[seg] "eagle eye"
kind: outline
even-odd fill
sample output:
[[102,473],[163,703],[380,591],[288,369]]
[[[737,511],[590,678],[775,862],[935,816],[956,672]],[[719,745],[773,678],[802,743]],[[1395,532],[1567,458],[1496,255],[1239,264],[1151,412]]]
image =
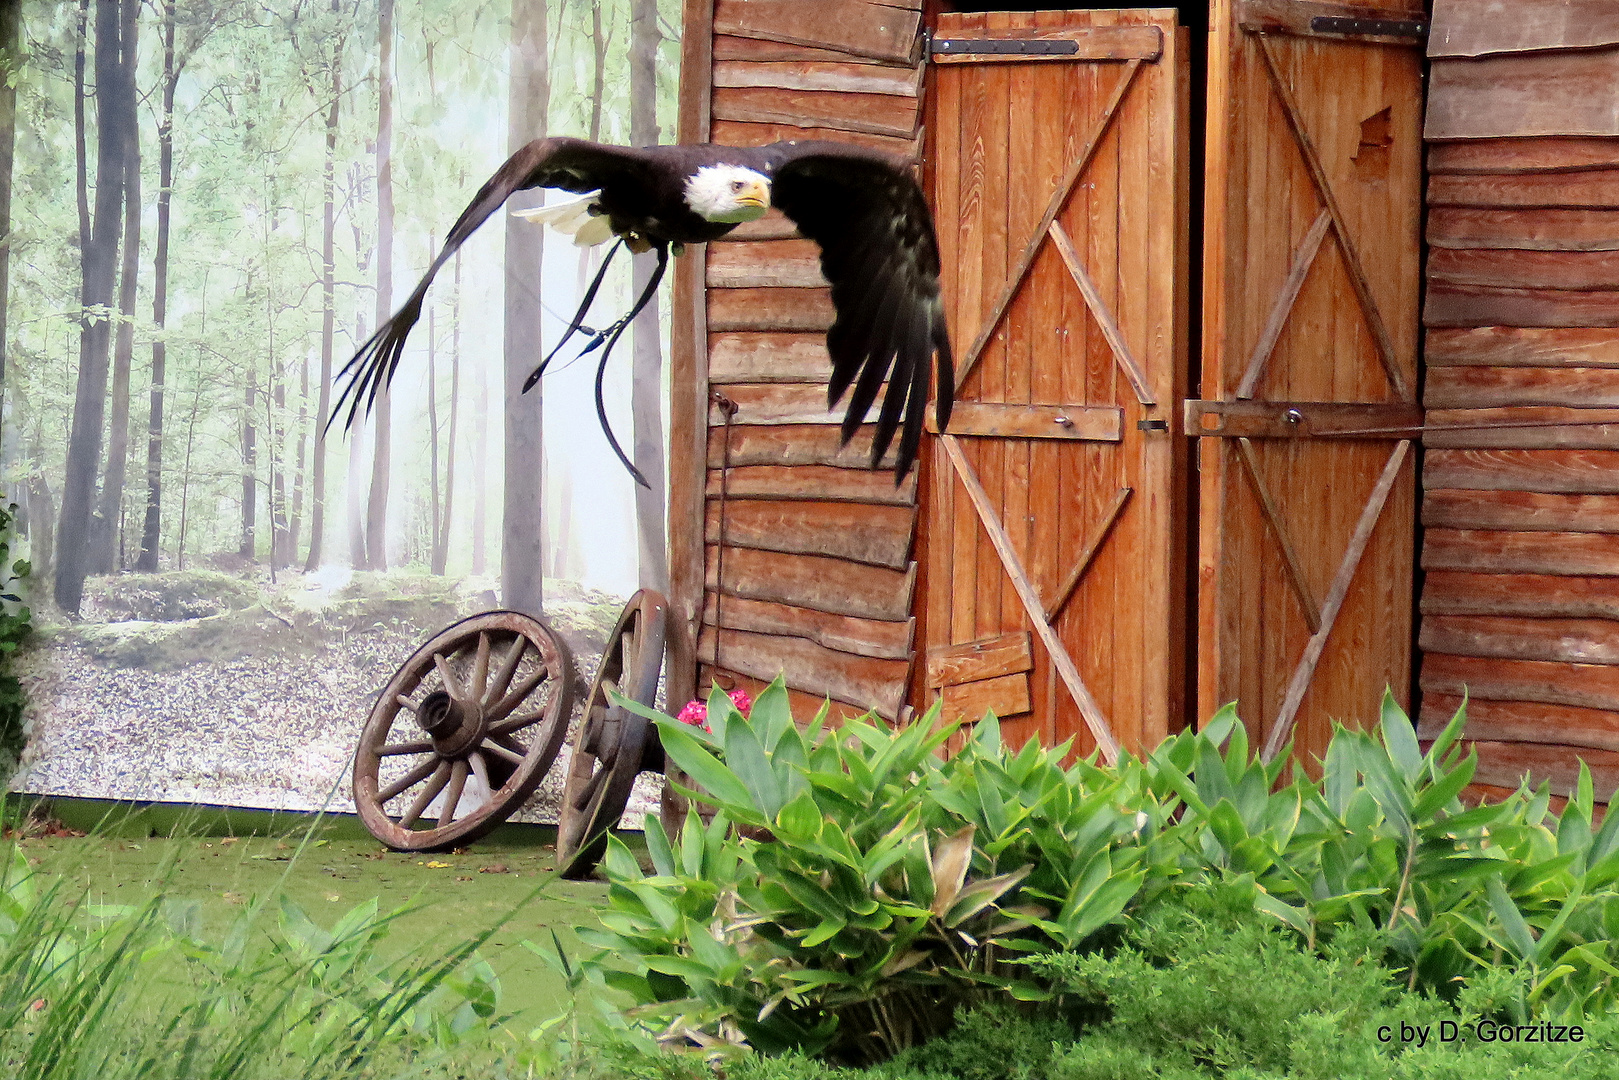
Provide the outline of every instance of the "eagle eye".
[[740,192],[745,186],[743,182],[739,180],[733,180],[730,185],[733,192]]

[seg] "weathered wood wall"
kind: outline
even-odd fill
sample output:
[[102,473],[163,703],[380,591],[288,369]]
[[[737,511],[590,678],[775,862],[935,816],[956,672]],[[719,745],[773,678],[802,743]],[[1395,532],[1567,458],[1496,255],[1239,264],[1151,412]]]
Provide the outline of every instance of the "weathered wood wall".
[[1598,0],[1436,0],[1429,48],[1432,70],[1425,134],[1429,141],[1426,408],[1428,425],[1478,425],[1470,430],[1428,433],[1423,484],[1421,731],[1430,736],[1468,693],[1469,731],[1481,756],[1480,783],[1489,788],[1512,788],[1525,772],[1566,794],[1585,760],[1603,800],[1619,785],[1619,409],[1619,329],[1619,280],[1619,112],[1612,106],[1619,80],[1619,5]]
[[[826,398],[830,364],[823,340],[833,314],[815,246],[774,213],[685,258],[677,289],[673,373],[670,527],[673,615],[669,700],[674,706],[714,681],[755,691],[782,672],[805,719],[828,697],[843,711],[900,717],[912,651],[916,474],[896,489],[891,472],[868,470],[870,427],[843,448]],[[681,139],[754,146],[787,139],[833,138],[916,158],[920,142],[922,0],[687,0],[683,48]]]

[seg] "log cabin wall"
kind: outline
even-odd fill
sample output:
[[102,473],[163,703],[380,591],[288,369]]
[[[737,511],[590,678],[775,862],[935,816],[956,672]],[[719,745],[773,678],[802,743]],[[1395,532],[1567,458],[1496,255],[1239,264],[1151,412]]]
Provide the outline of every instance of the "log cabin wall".
[[1612,106],[1619,79],[1619,5],[1599,0],[1436,0],[1429,46],[1431,78],[1425,133],[1428,142],[1426,340],[1428,426],[1467,426],[1453,433],[1428,432],[1424,473],[1421,617],[1421,734],[1431,737],[1468,693],[1468,732],[1480,754],[1479,782],[1487,789],[1514,788],[1525,771],[1567,795],[1582,759],[1591,767],[1599,799],[1608,799],[1619,781],[1619,328],[1619,116]]
[[[672,629],[668,699],[674,707],[717,682],[755,692],[782,672],[804,720],[828,697],[841,712],[900,718],[912,651],[916,472],[896,489],[891,472],[867,470],[871,424],[842,449],[835,415],[826,408],[830,361],[823,341],[833,313],[815,247],[776,212],[681,260],[676,285],[672,364],[670,517]],[[687,0],[683,43],[680,139],[740,145],[823,137],[857,143],[915,159],[920,145],[922,0]]]

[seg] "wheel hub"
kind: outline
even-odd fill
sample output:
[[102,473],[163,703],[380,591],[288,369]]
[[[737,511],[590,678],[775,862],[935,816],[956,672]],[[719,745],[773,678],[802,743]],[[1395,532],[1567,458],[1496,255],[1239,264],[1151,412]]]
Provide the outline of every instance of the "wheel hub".
[[481,708],[477,704],[458,700],[444,690],[438,690],[424,698],[417,712],[417,723],[432,739],[436,753],[447,758],[460,756],[481,742],[486,732],[486,721]]

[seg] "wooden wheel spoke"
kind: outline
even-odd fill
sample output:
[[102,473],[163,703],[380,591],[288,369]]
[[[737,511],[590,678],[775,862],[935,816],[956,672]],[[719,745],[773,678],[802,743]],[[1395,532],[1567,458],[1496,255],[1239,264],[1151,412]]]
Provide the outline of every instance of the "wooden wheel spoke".
[[503,719],[528,697],[540,683],[547,678],[549,673],[544,666],[540,665],[527,675],[496,704],[486,710],[487,720],[491,722]]
[[474,749],[469,755],[468,760],[472,773],[483,785],[492,797],[495,786],[491,783],[486,760],[482,751]]
[[486,630],[479,633],[472,677],[472,684],[469,697],[471,701],[482,702],[486,689],[490,655],[490,639]]
[[582,811],[589,807],[611,770],[604,766],[599,766],[593,774],[587,784],[578,789],[573,798],[574,809]]
[[378,793],[377,802],[380,807],[407,789],[433,773],[438,766],[440,760],[434,756],[415,766],[403,776]]
[[426,808],[450,780],[452,769],[450,762],[441,760],[428,783],[418,795],[404,815],[400,819],[398,823],[401,828],[410,828],[420,817]]
[[499,699],[507,692],[520,662],[529,644],[525,637],[518,635],[495,677],[486,691],[486,697]]
[[419,705],[404,694],[399,694],[394,698],[397,704],[414,714],[418,711]]
[[464,691],[449,665],[448,660],[442,653],[434,653],[433,662],[444,684],[445,691],[456,701],[464,700],[465,695]]
[[469,765],[465,759],[457,759],[454,763],[439,818],[439,828],[445,828],[455,820],[455,811],[459,805],[469,771]]
[[524,759],[523,755],[515,752],[496,742],[492,738],[486,737],[480,746],[483,750],[494,753],[498,757],[514,765],[521,765]]
[[485,732],[489,735],[504,735],[512,733],[532,725],[544,719],[547,713],[543,710],[525,713],[510,717],[499,722],[489,725]]
[[386,745],[380,748],[376,752],[378,756],[394,756],[408,754],[424,753],[433,749],[433,745],[431,739],[424,739],[401,743]]

